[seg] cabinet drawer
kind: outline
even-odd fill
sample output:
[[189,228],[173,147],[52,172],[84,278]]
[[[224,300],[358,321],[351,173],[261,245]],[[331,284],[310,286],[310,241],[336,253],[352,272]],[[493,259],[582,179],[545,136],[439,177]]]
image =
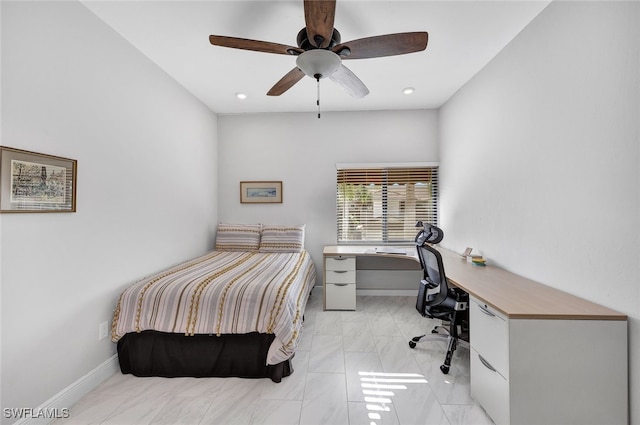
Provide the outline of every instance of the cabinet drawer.
[[472,347],[470,353],[470,368],[471,366],[470,383],[471,395],[484,409],[497,425],[509,424],[510,420],[509,403],[509,384],[507,380],[496,371],[492,370],[490,364],[480,357],[477,351]]
[[355,261],[355,257],[327,257],[325,260],[325,270],[356,270]]
[[325,293],[325,310],[355,310],[356,306],[356,284],[334,284],[328,283],[324,285]]
[[472,347],[507,379],[509,378],[508,358],[509,336],[508,325],[508,321],[504,315],[491,307],[472,297],[470,303],[470,342]]
[[356,274],[355,270],[325,270],[325,283],[340,283],[355,284],[356,280]]

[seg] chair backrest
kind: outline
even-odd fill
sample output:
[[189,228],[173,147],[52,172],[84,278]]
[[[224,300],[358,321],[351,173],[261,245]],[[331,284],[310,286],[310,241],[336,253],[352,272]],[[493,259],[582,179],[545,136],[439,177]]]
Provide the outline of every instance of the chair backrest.
[[418,251],[423,263],[423,279],[432,284],[437,286],[438,290],[438,294],[430,300],[425,300],[425,306],[436,306],[444,302],[448,295],[449,291],[448,282],[446,276],[442,258],[440,253],[434,248],[428,245],[424,244],[418,248]]
[[[426,309],[437,306],[445,301],[448,297],[449,289],[441,255],[438,251],[429,245],[431,243],[439,243],[443,238],[443,231],[439,228],[429,224],[425,224],[423,229],[416,236],[415,241],[418,255],[423,273],[423,278],[420,285],[416,308],[422,315],[426,315]],[[434,294],[437,295],[429,297]]]
[[436,244],[442,241],[444,235],[442,229],[439,228],[430,224],[424,224],[421,222],[418,223],[423,226],[423,229],[419,231],[415,238],[415,242],[417,246],[421,246],[425,243]]
[[424,224],[420,220],[417,225],[421,226],[424,228],[418,232],[414,239],[416,246],[418,250],[418,257],[420,261],[421,267],[424,271],[424,262],[419,248],[426,243],[435,244],[439,243],[443,238],[443,231],[439,228],[430,224]]

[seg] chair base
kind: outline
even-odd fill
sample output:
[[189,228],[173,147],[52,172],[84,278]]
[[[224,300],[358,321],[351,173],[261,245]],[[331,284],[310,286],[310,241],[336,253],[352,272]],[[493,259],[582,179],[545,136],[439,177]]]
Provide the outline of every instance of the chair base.
[[[448,330],[441,326],[437,326],[432,330],[432,334],[426,335],[416,336],[408,343],[410,348],[414,349],[419,342],[438,340],[447,341],[448,344],[444,363],[440,367],[441,372],[444,374],[448,374],[450,368],[452,356],[458,345],[464,348],[469,348],[469,343],[459,337],[450,335]],[[446,334],[439,333],[438,328],[445,330]]]

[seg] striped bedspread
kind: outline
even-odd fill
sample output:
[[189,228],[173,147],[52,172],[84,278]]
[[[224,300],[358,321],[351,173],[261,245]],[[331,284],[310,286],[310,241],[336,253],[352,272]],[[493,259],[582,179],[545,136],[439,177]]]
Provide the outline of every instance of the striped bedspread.
[[299,341],[304,310],[308,296],[315,282],[316,274],[314,265],[308,252],[292,253],[273,253],[212,251],[202,256],[143,279],[123,291],[117,303],[112,326],[112,341],[116,342],[126,333],[152,330],[189,335],[200,334],[241,334],[253,332],[274,334],[275,338],[269,350],[266,364],[277,364],[291,357]]

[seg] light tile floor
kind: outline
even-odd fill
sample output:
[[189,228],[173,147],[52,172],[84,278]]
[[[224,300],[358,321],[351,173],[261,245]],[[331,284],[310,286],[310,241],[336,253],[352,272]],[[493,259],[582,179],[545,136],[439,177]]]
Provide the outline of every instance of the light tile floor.
[[446,343],[437,341],[422,342],[414,349],[409,348],[408,341],[414,336],[429,332],[437,322],[421,317],[415,310],[415,297],[394,297],[366,296],[357,298],[357,312],[322,311],[322,292],[317,287],[308,302],[302,339],[293,363],[295,372],[278,384],[268,379],[212,378],[141,378],[117,373],[70,408],[70,418],[58,420],[55,425],[113,424],[118,425],[168,424],[190,424],[359,425],[407,425],[411,424],[466,425],[493,424],[485,412],[470,396],[468,348],[457,348],[449,375],[442,374],[439,367],[443,360]]

